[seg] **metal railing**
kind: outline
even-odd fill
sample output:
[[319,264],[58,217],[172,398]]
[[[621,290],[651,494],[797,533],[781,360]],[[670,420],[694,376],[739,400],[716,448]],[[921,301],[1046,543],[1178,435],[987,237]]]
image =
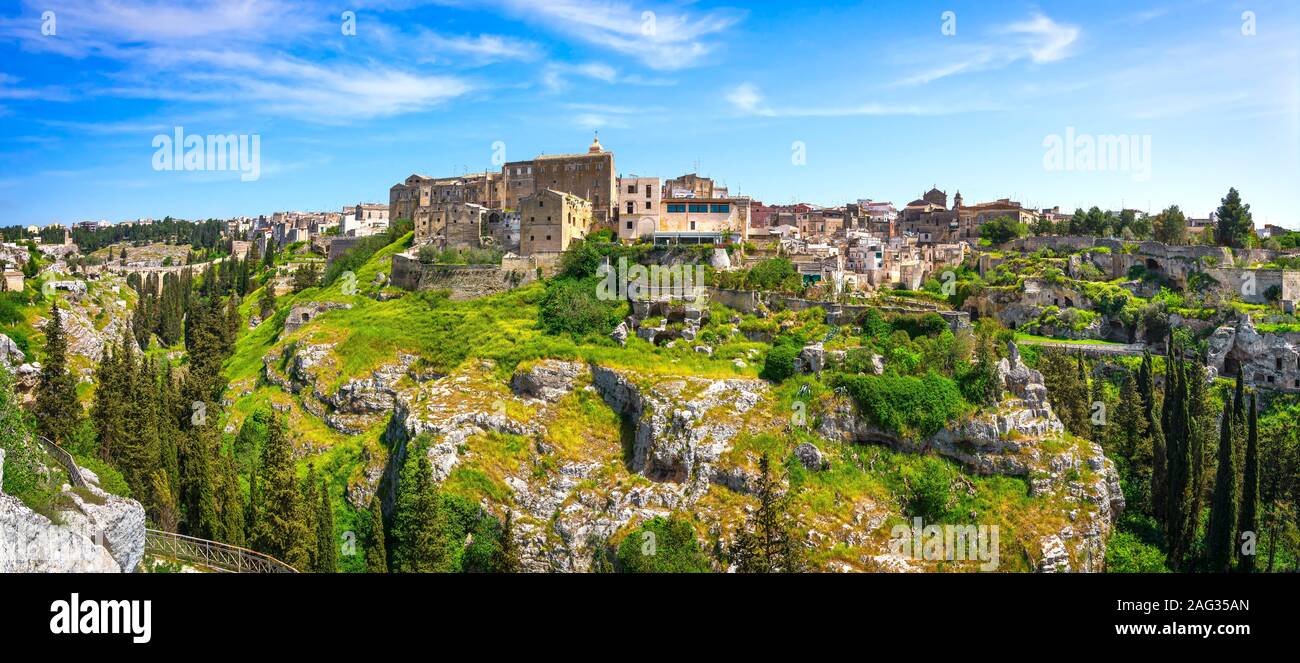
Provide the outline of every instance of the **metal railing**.
[[[298,573],[295,568],[268,555],[236,546],[160,530],[146,529],[145,548],[147,553],[198,564],[218,571],[241,573]],[[85,488],[87,484],[71,454],[43,436],[36,437],[46,448],[67,470],[71,485]]]
[[39,440],[51,455],[63,465],[69,476],[69,481],[72,486],[84,488],[88,486],[73,458],[67,451],[43,436],[37,435],[35,437]]
[[146,529],[146,553],[197,564],[219,571],[239,573],[299,573],[295,568],[268,555],[236,546],[159,530]]

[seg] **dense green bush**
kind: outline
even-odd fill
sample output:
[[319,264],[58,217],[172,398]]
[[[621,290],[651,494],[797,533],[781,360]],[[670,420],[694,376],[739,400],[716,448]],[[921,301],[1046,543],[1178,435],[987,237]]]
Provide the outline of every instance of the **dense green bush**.
[[546,293],[541,302],[540,319],[542,326],[548,333],[555,334],[569,333],[578,338],[592,333],[607,334],[617,325],[620,318],[619,307],[613,302],[602,301],[597,296],[597,277],[587,279],[557,278],[548,284]]
[[621,572],[636,573],[705,573],[711,571],[709,560],[700,547],[690,522],[682,517],[675,515],[669,518],[656,517],[644,523],[621,542],[617,550],[617,567]]
[[1166,554],[1158,548],[1144,542],[1135,534],[1125,531],[1115,531],[1108,541],[1105,557],[1107,573],[1166,573],[1170,571],[1165,563]]
[[768,352],[765,361],[764,367],[760,373],[760,377],[778,383],[792,376],[795,370],[794,363],[796,358],[802,347],[801,343],[790,337],[780,337]]
[[907,332],[910,338],[917,338],[923,336],[937,335],[948,328],[948,324],[939,313],[925,313],[923,314],[907,314],[894,317],[891,322],[893,328]]
[[907,507],[907,515],[921,518],[930,523],[942,522],[948,516],[951,506],[955,501],[952,487],[954,472],[949,463],[939,458],[931,456],[922,459],[918,470],[908,469],[904,476],[908,489],[906,497]]
[[870,308],[863,312],[858,318],[857,323],[865,337],[875,339],[884,339],[894,332],[894,328],[884,318],[878,310],[874,308]]
[[925,437],[932,435],[967,412],[969,408],[955,381],[930,371],[923,377],[902,376],[842,375],[837,378],[837,386],[843,386],[865,416],[881,428],[898,434]]

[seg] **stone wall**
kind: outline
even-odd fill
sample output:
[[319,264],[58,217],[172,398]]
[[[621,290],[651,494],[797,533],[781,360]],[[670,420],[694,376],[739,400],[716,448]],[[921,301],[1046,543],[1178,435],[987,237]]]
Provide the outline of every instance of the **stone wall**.
[[744,313],[754,313],[765,308],[801,311],[820,306],[825,310],[828,324],[851,324],[868,309],[873,309],[886,313],[909,314],[938,313],[954,331],[970,327],[970,316],[968,312],[938,310],[921,307],[911,308],[895,306],[852,305],[806,299],[773,293],[708,287],[709,299]]
[[558,264],[558,256],[505,257],[500,265],[458,265],[424,264],[410,254],[395,254],[392,261],[391,282],[394,286],[413,291],[449,290],[451,300],[467,300],[504,292],[546,276],[553,275]]

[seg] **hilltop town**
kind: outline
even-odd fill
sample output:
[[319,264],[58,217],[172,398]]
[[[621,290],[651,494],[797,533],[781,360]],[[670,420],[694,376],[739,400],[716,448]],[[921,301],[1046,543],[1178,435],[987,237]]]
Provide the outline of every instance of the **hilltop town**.
[[[64,544],[88,549],[86,570],[204,570],[205,561],[177,552],[168,533],[251,549],[290,570],[343,571],[973,571],[1223,570],[1197,543],[1200,504],[1217,498],[1214,413],[1254,393],[1266,444],[1247,447],[1245,416],[1235,426],[1237,487],[1254,481],[1266,522],[1240,524],[1270,532],[1268,569],[1296,564],[1295,523],[1283,506],[1294,489],[1296,450],[1287,430],[1300,392],[1300,232],[1256,226],[1235,188],[1212,215],[1190,219],[1180,211],[1030,209],[1010,199],[973,203],[934,187],[904,205],[865,199],[836,206],[763,204],[696,172],[670,178],[618,175],[613,153],[596,138],[585,152],[508,162],[495,171],[448,177],[410,176],[390,188],[388,202],[230,219],[99,222],[3,229],[5,330],[0,355],[12,376],[0,409],[26,407],[35,428],[6,442],[9,468],[0,524],[34,541],[56,531]],[[934,557],[920,543],[926,522],[1001,541],[979,558]],[[83,539],[101,501],[113,510],[113,546]],[[1166,478],[1182,448],[1199,479],[1171,488]],[[647,532],[672,542],[665,559],[637,552]],[[757,558],[755,536],[783,542]],[[78,568],[58,561],[24,570]]]

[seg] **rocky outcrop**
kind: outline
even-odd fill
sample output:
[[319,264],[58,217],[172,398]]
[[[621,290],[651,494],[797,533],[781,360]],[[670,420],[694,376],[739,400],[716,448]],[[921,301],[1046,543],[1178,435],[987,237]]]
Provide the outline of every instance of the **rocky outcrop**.
[[592,366],[592,384],[610,407],[635,423],[635,437],[632,447],[631,469],[654,481],[684,484],[694,493],[703,492],[715,477],[717,460],[730,446],[731,440],[743,427],[744,417],[768,392],[767,384],[761,380],[743,379],[713,380],[691,377],[656,380],[644,378],[609,368]]
[[826,352],[823,343],[817,342],[806,346],[802,348],[796,357],[794,365],[796,371],[802,373],[820,373],[826,365]]
[[[53,520],[26,507],[17,498],[0,493],[0,572],[132,572],[143,556],[145,536],[145,511],[138,502],[106,493],[99,488],[97,476],[87,470],[81,471],[88,484],[83,490],[65,486],[59,498]],[[0,449],[0,478],[5,455]]]
[[575,379],[581,374],[587,371],[587,367],[582,363],[550,359],[540,361],[525,370],[517,371],[511,380],[511,387],[517,395],[552,402],[557,401],[571,390]]
[[1005,390],[1011,394],[996,407],[963,421],[956,422],[925,439],[914,439],[881,429],[859,414],[847,398],[837,397],[818,428],[825,437],[847,441],[884,444],[896,450],[912,453],[933,452],[951,459],[977,474],[996,474],[1026,477],[1031,495],[1057,496],[1066,502],[1091,507],[1073,512],[1075,523],[1055,536],[1072,543],[1078,571],[1099,571],[1103,568],[1105,542],[1112,524],[1125,505],[1115,465],[1103,453],[1099,445],[1066,437],[1064,427],[1051,408],[1041,373],[1024,365],[1014,343],[1008,345],[1008,357],[1000,362],[997,372]]
[[1284,391],[1300,391],[1300,333],[1279,334],[1275,333],[1259,333],[1249,316],[1242,316],[1235,326],[1222,326],[1215,330],[1209,340],[1207,364],[1211,371],[1210,377],[1220,376],[1232,378],[1239,366],[1248,384],[1256,387]]
[[0,334],[0,366],[7,369],[12,372],[16,371],[25,361],[24,354],[14,341],[8,335]]
[[793,451],[793,455],[806,469],[811,470],[818,471],[829,469],[829,463],[824,457],[819,449],[814,445],[808,442],[803,442],[796,447]]

